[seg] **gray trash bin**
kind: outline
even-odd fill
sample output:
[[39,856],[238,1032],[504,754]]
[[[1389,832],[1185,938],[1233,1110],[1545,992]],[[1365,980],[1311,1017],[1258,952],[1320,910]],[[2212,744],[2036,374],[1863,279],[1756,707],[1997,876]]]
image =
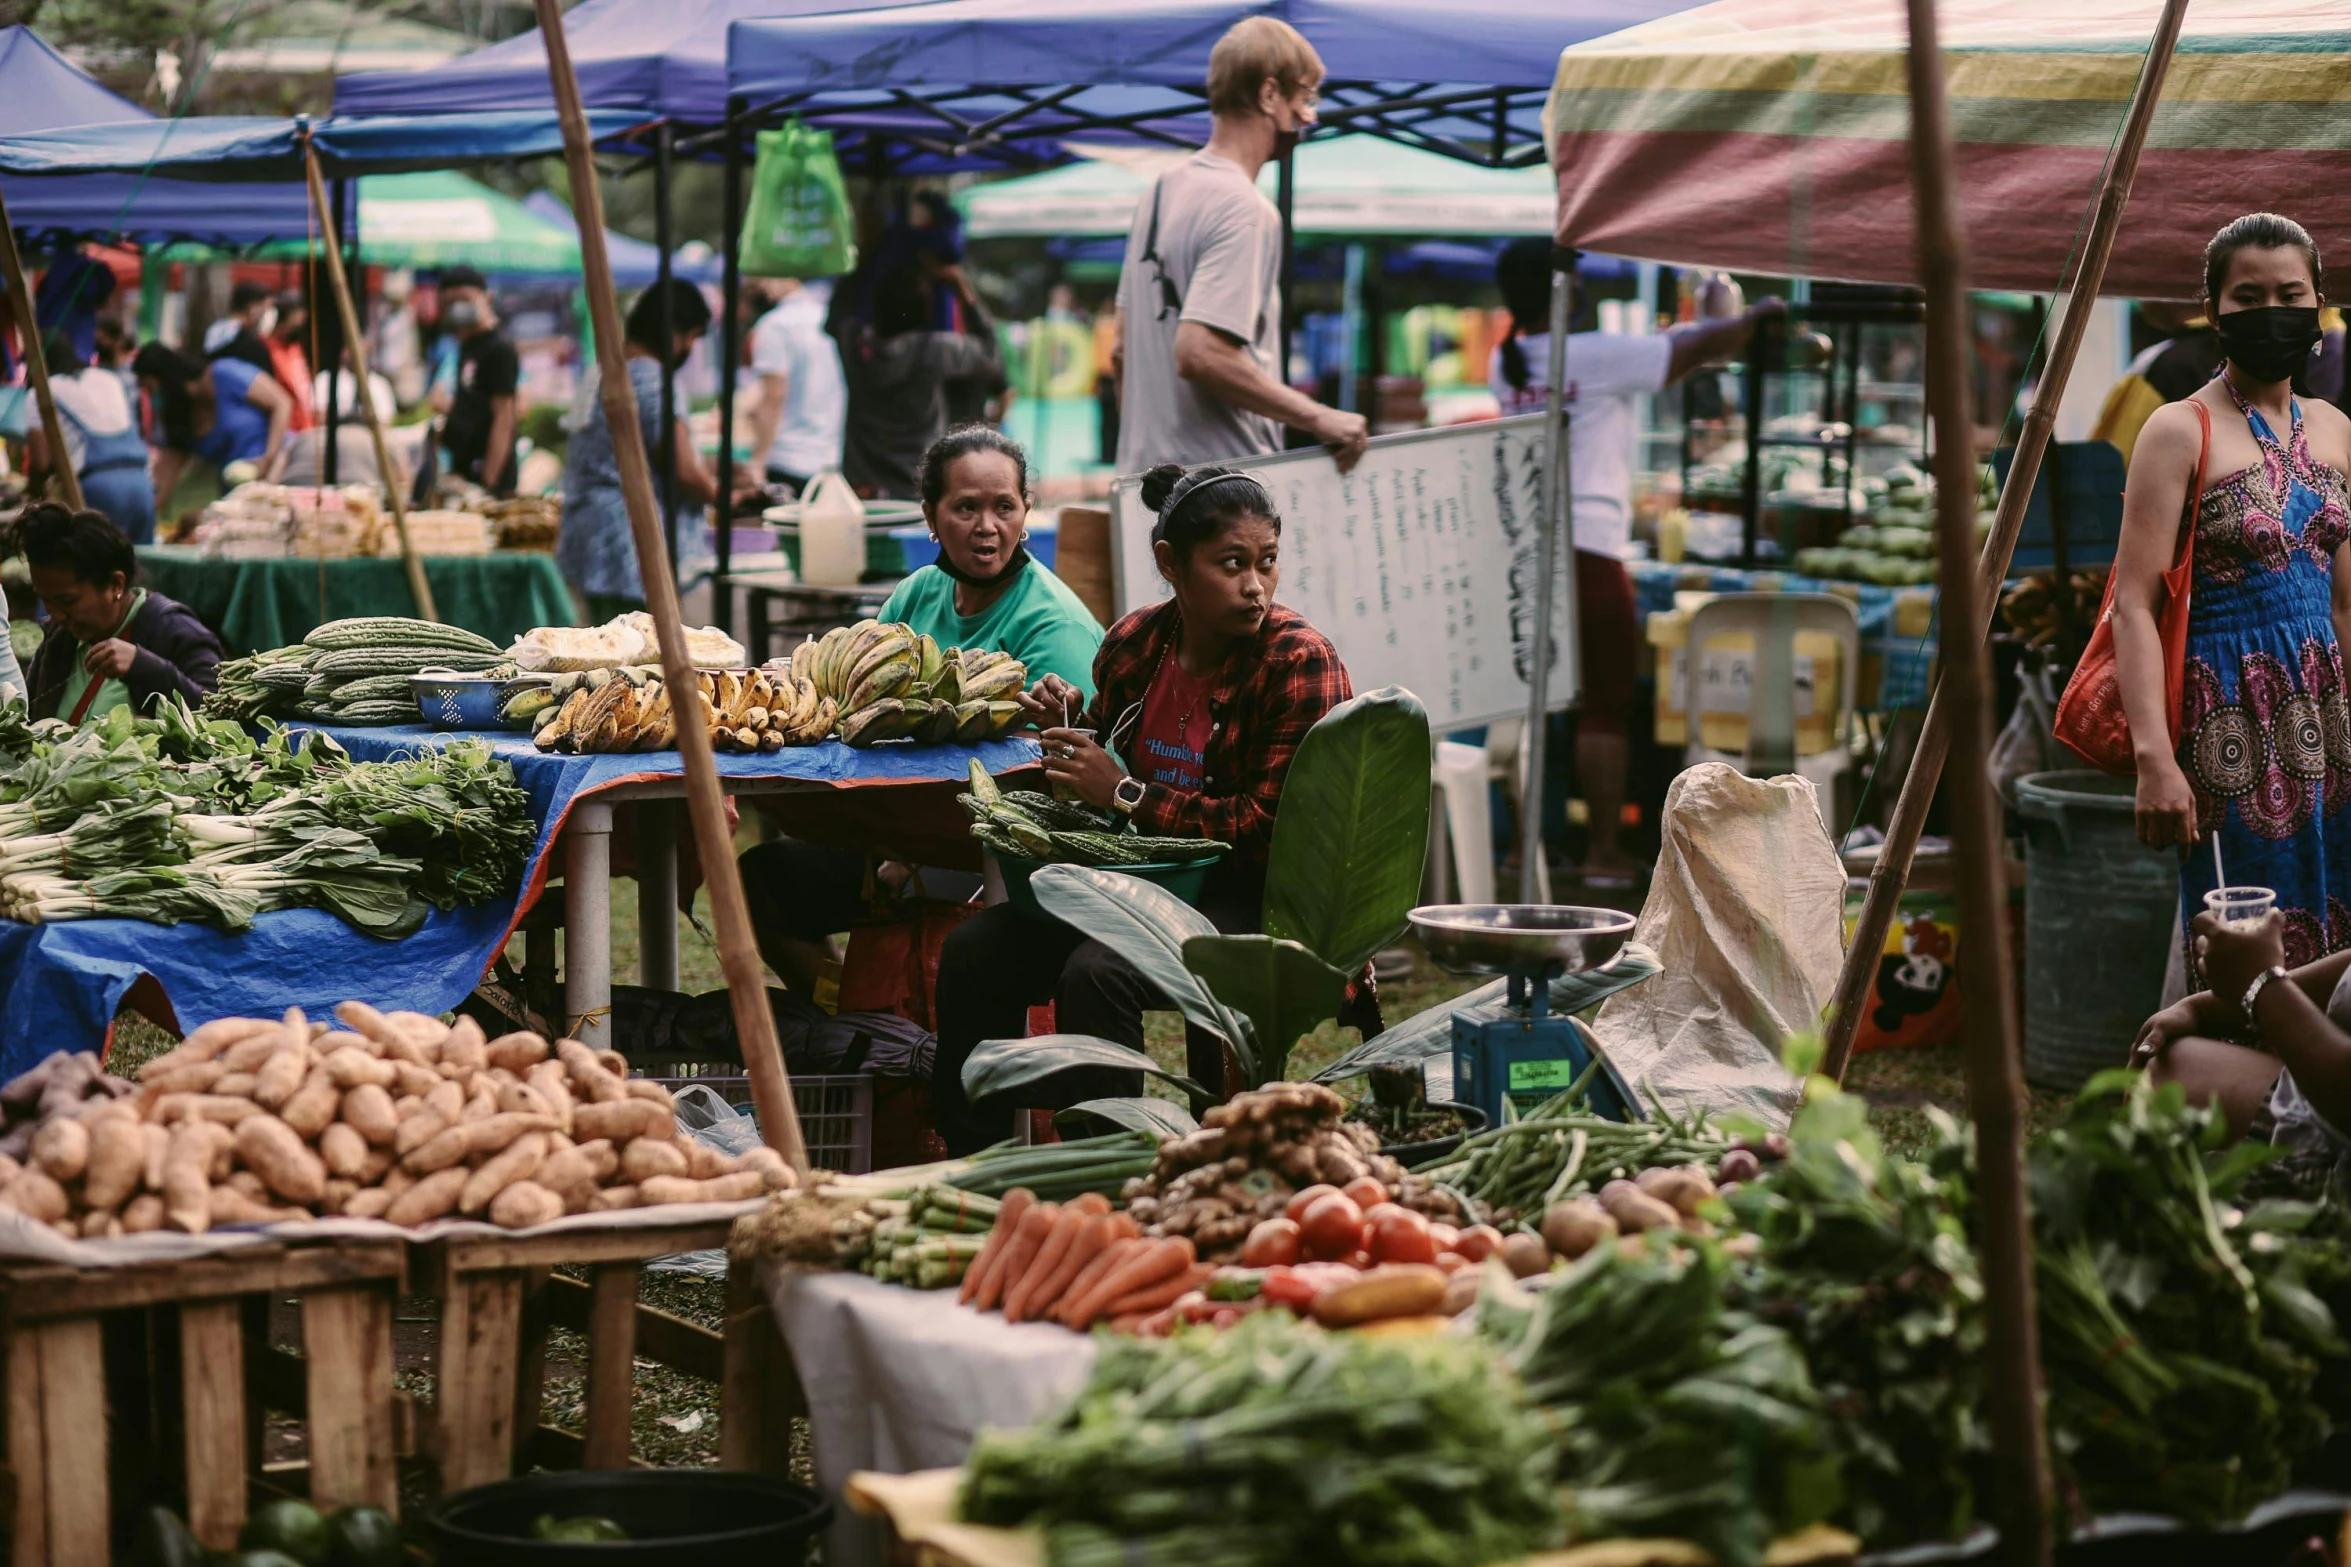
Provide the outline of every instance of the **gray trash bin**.
[[2175,851],[2146,849],[2134,837],[2134,780],[2081,769],[2030,774],[2017,783],[2017,808],[2026,828],[2025,998],[2025,1076],[2041,1087],[2071,1090],[2099,1070],[2125,1065],[2138,1026],[2159,1007],[2178,900],[2179,861]]

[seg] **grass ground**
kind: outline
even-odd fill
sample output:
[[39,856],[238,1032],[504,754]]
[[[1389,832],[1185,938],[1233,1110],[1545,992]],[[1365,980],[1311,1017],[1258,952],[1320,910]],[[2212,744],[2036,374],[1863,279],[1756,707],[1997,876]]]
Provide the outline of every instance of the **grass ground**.
[[[1916,1150],[1927,1140],[1927,1110],[1935,1107],[1966,1120],[1964,1065],[1956,1048],[1878,1052],[1855,1059],[1846,1085],[1869,1101],[1872,1124],[1897,1149]],[[631,1450],[641,1462],[659,1465],[705,1465],[717,1462],[717,1388],[639,1359]],[[551,1425],[578,1432],[583,1414],[585,1344],[579,1335],[558,1329],[550,1335],[542,1419]],[[430,1301],[403,1300],[397,1311],[396,1360],[399,1385],[418,1397],[431,1398],[438,1311]],[[715,1329],[723,1319],[724,1282],[673,1273],[646,1273],[639,1282],[641,1302]],[[1392,1024],[1450,999],[1477,983],[1436,969],[1415,948],[1410,973],[1382,985],[1383,1013]],[[680,986],[692,994],[722,987],[715,946],[707,936],[707,901],[697,900],[700,922],[680,925]],[[1290,1059],[1289,1075],[1307,1078],[1358,1041],[1357,1030],[1327,1024],[1299,1042]],[[126,1070],[170,1044],[160,1030],[127,1012],[118,1025],[115,1070]],[[613,972],[623,980],[635,977],[639,935],[634,897],[616,897],[613,922]],[[1171,1012],[1146,1017],[1146,1047],[1166,1067],[1183,1070],[1185,1047],[1180,1016]],[[2063,1113],[2066,1096],[2035,1090],[2029,1106],[2034,1131],[2051,1124]],[[292,1456],[300,1450],[299,1426],[273,1428],[271,1457]],[[278,1332],[286,1348],[299,1348],[294,1316],[288,1311]]]

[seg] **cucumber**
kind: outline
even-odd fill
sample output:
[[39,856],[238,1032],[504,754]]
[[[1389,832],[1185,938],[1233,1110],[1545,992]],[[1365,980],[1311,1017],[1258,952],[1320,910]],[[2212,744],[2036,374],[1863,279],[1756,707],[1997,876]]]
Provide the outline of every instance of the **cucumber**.
[[303,639],[307,647],[327,651],[406,646],[430,646],[495,654],[500,650],[489,640],[463,628],[400,616],[365,616],[332,621],[314,629]]
[[413,700],[370,699],[336,706],[330,715],[335,722],[352,725],[413,723],[420,720],[422,714]]

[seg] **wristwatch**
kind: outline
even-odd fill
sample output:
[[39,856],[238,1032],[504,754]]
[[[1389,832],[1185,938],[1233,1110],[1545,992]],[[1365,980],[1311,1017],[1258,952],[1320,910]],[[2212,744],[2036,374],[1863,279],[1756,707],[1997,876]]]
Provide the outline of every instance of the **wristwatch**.
[[1120,811],[1130,816],[1138,809],[1145,796],[1147,786],[1140,780],[1128,776],[1121,779],[1113,788],[1113,802]]
[[2247,1025],[2259,1030],[2254,1010],[2259,997],[2272,982],[2288,979],[2289,973],[2283,966],[2274,965],[2256,975],[2249,985],[2240,1004],[2242,1014]]

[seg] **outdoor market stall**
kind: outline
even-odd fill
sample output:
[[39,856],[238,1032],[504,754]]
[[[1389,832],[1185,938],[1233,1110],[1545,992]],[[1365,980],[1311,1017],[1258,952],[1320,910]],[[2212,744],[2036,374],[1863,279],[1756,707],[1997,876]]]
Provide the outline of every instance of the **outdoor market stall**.
[[[412,606],[402,562],[395,557],[319,560],[296,555],[257,559],[226,558],[189,545],[153,545],[138,550],[143,583],[188,606],[219,634],[230,657],[296,644],[316,626],[347,618],[406,614]],[[552,555],[542,550],[504,550],[468,555],[424,555],[424,568],[438,612],[446,622],[502,644],[538,625],[570,623],[574,613],[569,590]]]

